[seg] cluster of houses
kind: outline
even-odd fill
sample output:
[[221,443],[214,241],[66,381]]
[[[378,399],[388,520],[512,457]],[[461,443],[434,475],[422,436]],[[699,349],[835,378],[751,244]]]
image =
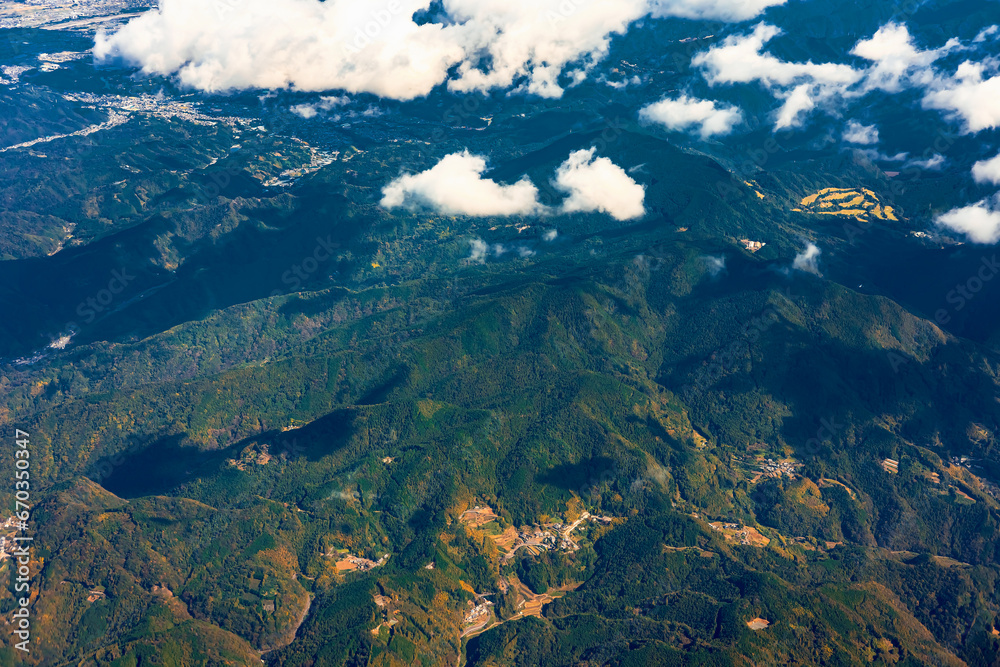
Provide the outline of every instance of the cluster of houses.
[[336,563],[336,567],[339,572],[352,571],[357,571],[364,572],[383,565],[388,561],[390,554],[387,553],[380,557],[378,561],[373,561],[361,557],[348,554]]
[[519,548],[526,548],[532,553],[539,553],[544,550],[559,548],[565,551],[576,551],[580,549],[579,544],[572,539],[571,534],[578,526],[586,521],[591,520],[607,525],[613,521],[613,517],[595,516],[587,512],[583,512],[578,519],[571,524],[567,525],[560,523],[547,524],[543,527],[523,528],[517,531],[517,535],[513,545],[505,557],[505,561],[512,559]]
[[487,599],[483,598],[482,601],[475,605],[464,618],[464,623],[468,625],[477,625],[489,618],[490,612],[490,608],[494,606],[492,602]]
[[727,541],[737,543],[744,546],[753,546],[762,547],[767,545],[771,540],[762,534],[755,528],[731,522],[713,522],[708,525],[714,530],[722,533]]
[[0,526],[0,530],[4,530],[5,534],[0,536],[0,561],[11,557],[6,548],[14,546],[12,538],[16,536],[19,526],[21,525],[16,517],[10,515]]
[[760,469],[763,477],[780,478],[784,476],[793,479],[795,476],[795,469],[798,464],[789,460],[777,461],[769,458],[761,464]]

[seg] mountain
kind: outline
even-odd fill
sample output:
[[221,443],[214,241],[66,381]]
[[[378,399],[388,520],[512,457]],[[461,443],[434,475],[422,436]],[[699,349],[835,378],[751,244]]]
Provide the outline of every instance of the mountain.
[[[31,653],[19,652],[15,634],[0,641],[0,665],[131,665],[997,665],[1000,652],[998,569],[1000,381],[994,247],[940,224],[941,216],[992,194],[969,170],[995,150],[995,129],[963,132],[954,117],[923,105],[919,84],[823,97],[823,79],[810,79],[816,114],[796,129],[773,128],[788,99],[778,83],[710,84],[692,58],[751,35],[763,21],[782,27],[765,48],[785,64],[861,67],[851,48],[896,20],[928,51],[957,39],[927,77],[980,53],[978,34],[999,19],[994,2],[928,1],[911,10],[838,0],[777,4],[749,20],[647,15],[609,39],[607,54],[557,98],[506,89],[464,92],[444,85],[414,99],[285,89],[212,91],[93,56],[94,26],[1,28],[0,137],[0,305],[0,421],[13,442],[30,433]],[[640,108],[683,92],[738,106],[744,123],[719,136],[644,121]],[[879,144],[857,144],[842,139],[849,121],[878,128]],[[450,26],[452,2],[431,3],[420,24]],[[5,619],[22,605],[13,587],[0,593]],[[916,167],[928,143],[946,162]],[[14,479],[20,457],[11,454],[0,465]],[[118,29],[133,17],[106,10]],[[16,560],[0,561],[14,579]]]

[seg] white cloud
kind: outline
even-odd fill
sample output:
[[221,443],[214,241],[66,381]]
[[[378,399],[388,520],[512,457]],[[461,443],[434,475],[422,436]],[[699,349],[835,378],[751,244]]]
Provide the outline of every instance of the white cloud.
[[909,152],[901,152],[891,156],[874,149],[858,149],[857,152],[874,162],[905,162],[909,157]]
[[538,201],[538,190],[527,177],[511,185],[503,185],[482,177],[487,167],[486,159],[466,152],[446,156],[430,170],[417,174],[400,176],[383,188],[383,198],[380,204],[385,208],[427,208],[446,215],[487,216],[501,216],[540,214],[545,209]]
[[579,83],[595,63],[606,57],[612,36],[626,33],[631,24],[649,15],[744,20],[784,0],[443,0],[444,21],[418,24],[412,19],[416,12],[428,9],[432,0],[192,0],[161,0],[158,8],[135,18],[113,35],[99,34],[93,51],[98,62],[117,57],[140,66],[146,74],[177,75],[181,84],[210,92],[255,88],[312,91],[343,90],[405,100],[423,96],[445,82],[454,91],[481,91],[518,85],[519,90],[552,98],[562,94],[561,74]]
[[711,277],[717,277],[726,270],[726,259],[725,255],[713,256],[707,255],[700,258],[705,264],[707,270]]
[[[858,43],[852,53],[873,62],[866,75],[865,90],[878,88],[892,93],[914,87],[927,89],[923,104],[927,108],[942,110],[965,123],[967,132],[975,132],[1000,126],[1000,76],[985,77],[988,70],[997,71],[996,59],[988,59],[981,63],[967,61],[960,65],[953,76],[943,75],[931,66],[945,55],[968,48],[953,38],[940,48],[928,50],[918,50],[905,26],[891,23],[883,27],[870,39]],[[995,32],[995,26],[981,32],[974,41],[982,41]]]
[[879,89],[891,92],[899,92],[906,85],[915,84],[914,78],[927,83],[930,75],[928,68],[931,64],[949,52],[961,46],[957,39],[952,39],[943,47],[933,50],[921,50],[916,47],[906,26],[891,22],[881,28],[869,39],[858,42],[851,53],[873,63],[866,73],[865,88],[870,89]]
[[793,269],[820,275],[818,264],[818,260],[822,253],[821,249],[813,243],[808,243],[807,248],[793,258]]
[[783,32],[779,28],[760,22],[750,34],[727,37],[722,44],[694,57],[693,64],[705,69],[705,77],[711,84],[760,82],[767,87],[784,91],[786,105],[779,115],[779,122],[789,127],[798,124],[799,115],[812,109],[817,102],[839,95],[859,95],[864,91],[878,88],[892,92],[900,91],[905,78],[908,85],[914,77],[929,83],[927,68],[942,56],[960,46],[957,40],[951,40],[943,48],[927,51],[918,50],[906,27],[895,23],[886,24],[870,38],[857,43],[850,53],[873,63],[866,69],[858,69],[846,64],[783,61],[763,51],[766,44]]
[[692,61],[695,66],[705,68],[705,78],[712,84],[748,83],[758,81],[769,87],[789,86],[798,82],[809,82],[836,85],[849,85],[861,80],[862,74],[848,65],[834,64],[794,63],[782,61],[769,53],[762,53],[764,45],[782,32],[779,28],[760,22],[749,35],[730,35],[721,44],[695,56]]
[[427,2],[420,0],[395,0],[369,4],[339,0],[321,3],[314,0],[161,0],[159,7],[133,20],[111,37],[98,34],[94,51],[97,61],[116,56],[142,66],[144,73],[165,75],[176,74],[181,84],[210,92],[250,88],[292,88],[304,91],[347,90],[403,99],[421,96],[445,80],[447,69],[462,60],[464,53],[449,27],[438,25],[415,26],[409,16]]
[[992,25],[984,29],[977,34],[973,41],[975,43],[982,43],[994,37],[1000,33],[1000,26],[996,25]]
[[791,91],[787,96],[784,103],[778,112],[774,129],[782,129],[801,126],[804,122],[804,116],[814,109],[816,104],[813,98],[817,92],[815,88],[808,84],[802,84]]
[[631,85],[642,85],[642,78],[637,75],[630,78],[615,81],[602,77],[601,82],[617,90],[623,90],[627,88]]
[[1000,75],[985,77],[988,68],[995,71],[997,64],[996,59],[982,63],[965,62],[959,66],[954,76],[936,80],[923,101],[924,107],[946,111],[955,118],[964,120],[966,130],[973,133],[988,129],[1000,127]]
[[488,246],[486,242],[479,238],[470,240],[471,252],[468,260],[473,263],[484,263],[486,255],[488,251]]
[[319,113],[315,105],[305,104],[300,104],[302,105],[291,106],[290,111],[307,120],[316,117]]
[[322,96],[319,102],[311,104],[303,104],[292,106],[289,110],[305,119],[310,119],[316,117],[321,111],[328,111],[335,108],[349,104],[352,101],[346,96],[341,97],[333,96]]
[[[428,209],[445,215],[486,216],[544,215],[555,212],[539,202],[537,187],[526,177],[511,185],[505,185],[482,177],[488,168],[486,158],[465,152],[447,156],[426,172],[399,176],[383,188],[381,206],[387,209]],[[621,220],[643,216],[645,190],[609,159],[595,157],[596,149],[575,151],[558,169],[552,184],[568,196],[559,210],[564,213],[601,211]],[[545,241],[553,241],[558,233],[553,229],[542,236]],[[496,246],[493,250],[498,256],[507,250],[502,246]]]
[[924,170],[936,171],[942,169],[947,159],[941,154],[934,154],[923,159],[913,159],[906,163],[905,167],[915,167]]
[[697,19],[718,19],[732,21],[742,21],[755,17],[770,7],[785,4],[786,0],[655,0],[652,4],[654,8],[653,15],[657,17],[675,17]]
[[782,32],[779,28],[765,23],[759,23],[750,34],[728,36],[721,44],[695,56],[691,61],[694,66],[702,68],[706,80],[713,85],[759,82],[785,101],[777,115],[775,127],[781,129],[802,125],[803,116],[820,104],[828,102],[862,80],[864,73],[844,64],[783,61],[763,51],[766,44]]
[[873,125],[869,126],[865,126],[856,121],[850,121],[847,126],[843,134],[843,140],[848,143],[859,145],[873,145],[879,143],[879,132],[877,127]]
[[569,195],[561,208],[564,213],[601,211],[619,220],[625,220],[640,217],[645,214],[644,203],[645,192],[643,187],[630,178],[625,171],[606,158],[595,158],[596,149],[592,149],[573,152],[567,161],[558,168],[554,184],[557,189]]
[[996,185],[1000,185],[1000,154],[992,159],[976,162],[973,167],[972,172],[974,178],[977,183],[988,183]]
[[565,73],[579,83],[590,68],[606,56],[612,35],[626,33],[630,24],[650,11],[645,0],[617,0],[613,2],[585,0],[445,0],[444,5],[454,23],[455,35],[447,35],[459,44],[462,55],[458,62],[457,76],[448,83],[452,90],[466,92],[510,87],[520,80],[519,90],[547,97],[558,97],[564,92],[558,78]]
[[1000,241],[1000,196],[993,197],[963,208],[955,209],[937,217],[935,221],[937,225],[965,235],[969,241],[979,244],[994,244]]
[[714,101],[697,99],[683,95],[677,99],[666,99],[643,108],[640,112],[640,118],[645,121],[659,123],[674,131],[684,131],[695,128],[703,140],[718,135],[726,135],[732,132],[733,128],[743,122],[742,112],[734,106],[719,107]]
[[558,236],[558,230],[553,229],[551,230],[547,230],[543,235],[543,240],[547,242],[551,242],[555,241]]
[[536,255],[536,251],[524,245],[509,247],[499,243],[491,245],[479,238],[470,239],[470,254],[465,261],[474,264],[484,264],[490,255],[497,258],[501,258],[506,253],[512,251],[516,252],[518,257],[522,259],[527,259]]
[[952,77],[942,74],[933,65],[945,55],[968,48],[953,38],[940,48],[924,50],[917,47],[906,26],[891,22],[880,28],[871,38],[859,41],[850,53],[869,62],[867,67],[858,67],[836,63],[786,62],[765,51],[766,45],[782,32],[780,28],[761,22],[748,34],[729,36],[719,44],[692,58],[692,64],[702,69],[705,78],[711,85],[759,83],[769,89],[776,98],[785,100],[776,117],[776,129],[801,125],[808,113],[818,108],[826,110],[875,90],[897,93],[910,88],[925,89],[924,107],[943,110],[966,123],[969,132],[1000,126],[1000,76],[987,77],[1000,66],[1000,60],[991,57],[980,63],[965,62]]

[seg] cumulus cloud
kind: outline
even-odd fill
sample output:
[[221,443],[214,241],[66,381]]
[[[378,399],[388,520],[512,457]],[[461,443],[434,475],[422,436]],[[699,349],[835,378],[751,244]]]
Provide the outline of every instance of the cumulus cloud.
[[695,19],[717,19],[731,21],[743,21],[757,16],[769,7],[785,4],[786,0],[658,0],[653,2],[653,16],[658,17],[675,17]]
[[965,62],[954,75],[944,75],[935,68],[935,63],[948,54],[970,48],[951,38],[944,46],[932,49],[919,48],[905,25],[890,22],[878,30],[872,37],[859,41],[850,53],[868,63],[863,67],[835,63],[791,62],[781,60],[765,50],[768,43],[783,31],[766,23],[757,24],[749,34],[729,36],[719,44],[692,58],[692,64],[702,69],[704,77],[711,85],[759,83],[784,102],[776,114],[775,129],[800,126],[813,109],[828,109],[876,90],[894,93],[913,88],[925,90],[924,107],[945,110],[965,123],[970,132],[1000,126],[1000,77],[986,75],[994,74],[998,64],[997,59],[988,59],[982,63]]
[[974,178],[977,183],[988,183],[996,185],[1000,185],[1000,154],[992,159],[976,162],[973,167],[972,172]]
[[856,121],[850,121],[847,126],[843,134],[843,140],[848,143],[859,145],[873,145],[879,143],[879,132],[877,126],[866,126]]
[[[909,88],[924,88],[926,92],[923,102],[925,108],[941,110],[953,118],[964,122],[967,133],[1000,127],[1000,76],[997,76],[998,62],[994,57],[979,63],[968,61],[961,64],[953,75],[942,74],[932,66],[947,54],[969,49],[954,37],[940,48],[923,50],[916,47],[906,27],[893,22],[882,27],[871,39],[859,42],[851,52],[874,63],[866,72],[864,90],[880,89],[894,93]],[[996,33],[996,26],[992,26],[978,34],[974,42],[980,42]]]
[[[595,157],[596,149],[575,151],[557,170],[553,185],[567,196],[558,212],[539,203],[537,187],[526,177],[513,184],[505,185],[483,177],[487,169],[486,158],[465,152],[448,155],[429,170],[415,174],[404,174],[383,187],[381,206],[387,209],[403,208],[412,210],[427,209],[441,214],[480,217],[490,216],[545,215],[555,213],[602,212],[622,221],[644,215],[644,189],[609,159]],[[554,241],[558,232],[551,230],[542,235],[545,241]],[[502,245],[493,249],[498,256],[507,250]]]
[[858,42],[851,53],[873,63],[867,72],[865,86],[869,89],[880,89],[889,92],[899,92],[905,85],[929,81],[930,74],[928,67],[938,59],[961,46],[957,39],[952,39],[942,48],[930,50],[921,50],[917,48],[906,26],[891,22],[878,30],[872,38]]
[[547,242],[551,242],[555,241],[558,236],[558,230],[552,229],[553,230],[548,230],[542,235],[543,240]]
[[857,82],[863,75],[847,65],[835,64],[794,63],[783,61],[768,53],[762,53],[766,44],[782,32],[779,28],[760,22],[749,35],[733,35],[726,38],[721,44],[695,56],[692,61],[695,66],[704,68],[706,79],[712,84],[748,83],[758,81],[769,87],[786,86],[803,81],[844,85]]
[[526,177],[512,185],[502,185],[482,176],[488,167],[485,158],[465,152],[446,156],[434,167],[422,173],[401,176],[384,187],[381,205],[385,208],[425,208],[449,215],[484,216],[504,216],[536,214],[544,210],[538,199],[538,190]]
[[742,112],[734,106],[719,107],[714,101],[696,99],[683,95],[676,99],[665,99],[644,108],[640,111],[640,118],[646,122],[653,122],[661,124],[672,130],[684,132],[695,128],[703,140],[714,136],[732,133],[733,128],[743,122]]
[[822,253],[821,249],[813,243],[808,243],[806,248],[794,258],[792,267],[797,270],[812,273],[816,275],[821,275],[819,270],[818,261]]
[[425,3],[417,0],[372,3],[304,0],[161,0],[159,7],[131,21],[113,35],[98,34],[94,48],[95,60],[104,61],[117,56],[140,66],[146,74],[177,75],[181,84],[210,92],[250,88],[291,88],[304,91],[346,90],[402,99],[418,97],[444,81],[447,69],[463,59],[462,46],[449,36],[450,27],[434,24],[418,27],[409,17]]
[[798,62],[786,62],[764,51],[765,45],[782,32],[779,28],[761,22],[747,35],[730,35],[720,44],[692,58],[693,65],[702,69],[706,80],[713,85],[759,82],[785,101],[777,116],[776,130],[801,125],[803,115],[860,81],[865,75],[848,65],[828,63]]
[[311,104],[303,104],[292,106],[290,111],[305,119],[310,119],[315,117],[321,113],[335,108],[349,104],[351,100],[345,96],[341,97],[333,96],[322,96],[319,102]]
[[[923,102],[925,107],[944,111],[951,116],[964,122],[966,131],[975,133],[987,129],[1000,128],[1000,75],[996,75],[997,61],[993,60],[983,63],[965,62],[959,66],[954,76],[936,79]],[[993,76],[986,76],[989,70],[993,70]]]
[[315,105],[303,104],[299,105],[293,106],[289,110],[304,119],[311,119],[317,116],[319,112]]
[[607,55],[611,37],[625,33],[633,23],[649,15],[738,20],[749,18],[782,0],[443,0],[435,21],[414,21],[414,15],[430,8],[432,0],[213,0],[161,0],[158,8],[135,18],[113,35],[99,33],[93,51],[98,62],[118,57],[141,68],[147,74],[176,75],[181,84],[210,92],[252,88],[363,92],[403,100],[424,96],[442,83],[457,91],[481,91],[515,86],[527,92],[554,98],[563,92],[560,76],[566,73],[573,82],[582,81],[593,66]]
[[630,24],[650,11],[645,0],[621,0],[611,3],[588,0],[568,3],[551,0],[444,0],[443,4],[453,22],[451,26],[457,34],[450,36],[456,39],[462,53],[456,77],[449,82],[449,87],[456,91],[468,92],[510,87],[520,80],[519,90],[547,97],[559,97],[563,91],[558,79],[564,73],[577,82],[582,80],[588,70],[607,55],[611,36],[626,33]]
[[596,150],[592,149],[573,152],[567,161],[558,168],[554,184],[556,188],[568,195],[561,209],[564,213],[601,211],[619,220],[633,219],[645,215],[644,203],[645,189],[638,184],[621,168],[608,159],[595,157]]
[[1000,194],[969,206],[953,210],[938,216],[935,221],[938,226],[943,227],[964,235],[969,241],[979,244],[994,244],[1000,241]]

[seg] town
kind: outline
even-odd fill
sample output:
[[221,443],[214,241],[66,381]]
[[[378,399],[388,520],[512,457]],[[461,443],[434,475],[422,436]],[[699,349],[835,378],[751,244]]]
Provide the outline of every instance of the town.
[[79,29],[101,22],[115,19],[124,14],[130,14],[156,5],[158,0],[34,0],[30,2],[5,2],[0,5],[0,29],[9,28],[35,28],[44,27],[58,29]]

